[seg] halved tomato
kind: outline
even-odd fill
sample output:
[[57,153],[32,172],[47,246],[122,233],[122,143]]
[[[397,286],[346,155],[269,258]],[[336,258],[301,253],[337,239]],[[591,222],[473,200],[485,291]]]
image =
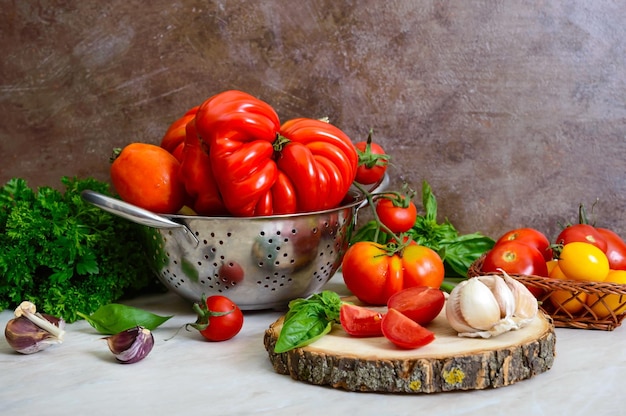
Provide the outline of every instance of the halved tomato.
[[394,309],[402,313],[414,321],[421,325],[425,325],[432,321],[440,312],[443,308],[445,301],[445,296],[441,290],[425,286],[415,286],[400,291],[390,297],[387,304],[388,308]]
[[356,305],[344,303],[340,309],[340,322],[345,332],[352,336],[361,337],[367,337],[382,336],[381,324],[383,318],[383,314],[368,308]]
[[414,349],[431,343],[435,338],[435,334],[395,309],[388,309],[388,312],[383,316],[381,329],[384,336],[397,347],[405,349]]

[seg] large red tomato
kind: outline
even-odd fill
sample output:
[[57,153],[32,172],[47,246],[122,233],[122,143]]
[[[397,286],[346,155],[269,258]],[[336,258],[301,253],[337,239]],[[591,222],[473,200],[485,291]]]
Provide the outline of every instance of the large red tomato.
[[415,286],[427,286],[438,289],[443,282],[445,270],[443,262],[437,253],[429,248],[415,244],[408,245],[399,253],[390,252],[384,245],[367,241],[354,243],[347,251],[343,260],[342,270],[345,283],[348,289],[363,302],[373,305],[385,305],[391,296],[403,289]]
[[541,232],[532,228],[519,228],[508,231],[497,240],[496,244],[506,241],[515,241],[535,247],[543,254],[545,261],[551,260],[553,256],[553,253],[549,239]]
[[546,262],[542,253],[536,248],[526,244],[514,240],[512,241],[505,241],[495,245],[485,256],[482,268],[482,272],[497,272],[501,269],[508,273],[515,274],[533,275],[547,277],[548,274]]

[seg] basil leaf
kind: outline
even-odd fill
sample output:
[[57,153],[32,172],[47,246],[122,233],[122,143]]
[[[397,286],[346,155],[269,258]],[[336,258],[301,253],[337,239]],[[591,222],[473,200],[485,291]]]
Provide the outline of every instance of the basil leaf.
[[112,303],[99,307],[92,315],[86,315],[80,312],[76,313],[83,318],[94,328],[100,333],[108,335],[115,334],[137,326],[142,326],[152,331],[159,326],[171,318],[173,316],[160,316],[138,308],[120,304]]
[[339,312],[342,301],[337,293],[330,291],[324,291],[305,299],[297,299],[290,302],[288,311],[284,318],[283,325],[274,349],[278,353],[282,353],[297,348],[305,346],[315,341],[331,331],[334,322],[339,322]]
[[457,237],[454,241],[442,241],[443,249],[439,252],[445,264],[459,276],[467,277],[467,272],[472,263],[478,259],[481,255],[492,248],[495,244],[494,240],[479,233],[474,233]]

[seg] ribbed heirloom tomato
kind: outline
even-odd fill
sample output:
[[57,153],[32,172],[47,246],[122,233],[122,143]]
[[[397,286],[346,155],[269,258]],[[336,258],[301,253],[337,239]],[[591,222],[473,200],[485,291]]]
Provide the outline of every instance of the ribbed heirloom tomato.
[[256,216],[314,211],[336,207],[344,198],[355,178],[358,160],[357,152],[349,137],[337,127],[320,120],[304,118],[289,120],[281,125],[277,114],[269,104],[241,91],[225,91],[208,99],[200,105],[195,117],[195,126],[198,136],[208,156],[218,190],[228,211],[234,216]]
[[354,243],[347,251],[342,262],[342,272],[346,286],[353,294],[363,302],[372,305],[385,305],[392,295],[406,288],[416,286],[426,286],[438,289],[442,284],[445,272],[443,262],[437,253],[429,248],[415,244],[410,244],[398,253],[390,252],[387,246],[368,241]]

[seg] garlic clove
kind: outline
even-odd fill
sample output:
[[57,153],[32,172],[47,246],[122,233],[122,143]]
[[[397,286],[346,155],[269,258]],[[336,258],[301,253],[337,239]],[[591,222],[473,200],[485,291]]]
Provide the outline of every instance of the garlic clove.
[[537,300],[527,287],[507,274],[503,272],[503,279],[512,292],[515,299],[515,309],[514,316],[521,320],[530,320],[534,319],[538,312],[538,304]]
[[65,320],[46,314],[37,314],[38,319],[47,321],[49,325],[53,326],[56,330],[43,329],[26,316],[22,315],[8,321],[5,330],[5,337],[9,345],[16,351],[23,354],[32,354],[43,350],[53,345],[62,343],[62,339],[64,332]]
[[462,292],[462,288],[467,284],[468,280],[460,282],[450,293],[446,302],[446,307],[445,311],[447,320],[454,330],[460,333],[471,332],[476,331],[464,320],[460,305],[460,297]]
[[107,341],[109,348],[119,362],[126,364],[136,363],[146,357],[152,349],[154,344],[154,337],[149,329],[138,326],[104,338]]
[[516,304],[515,297],[510,288],[500,276],[496,275],[477,276],[477,278],[482,282],[489,287],[496,300],[498,303],[500,310],[500,318],[504,318],[511,317],[515,312]]
[[469,279],[467,284],[462,292],[459,299],[460,303],[459,307],[464,318],[468,325],[479,330],[489,330],[500,318],[500,308],[496,299],[489,287],[478,279]]

